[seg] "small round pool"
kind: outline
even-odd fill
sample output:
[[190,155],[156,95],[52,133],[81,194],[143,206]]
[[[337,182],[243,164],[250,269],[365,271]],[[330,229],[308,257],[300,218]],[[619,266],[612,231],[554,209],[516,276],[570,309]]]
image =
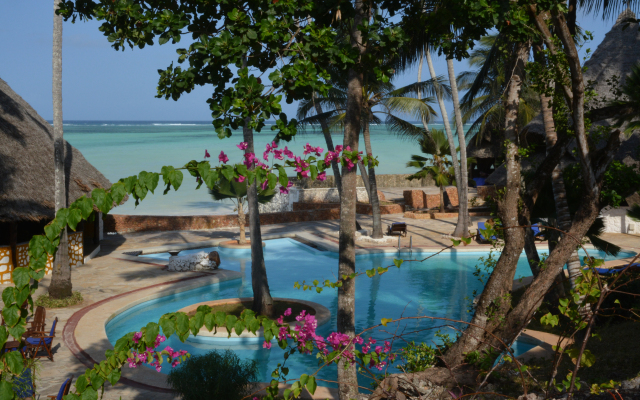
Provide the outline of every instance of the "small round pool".
[[[356,331],[379,324],[382,318],[424,315],[469,321],[471,315],[469,311],[474,291],[481,292],[483,284],[475,274],[477,266],[483,267],[478,258],[488,256],[488,252],[453,252],[440,253],[424,262],[405,262],[400,269],[393,267],[384,275],[371,278],[359,277],[356,283]],[[267,240],[264,254],[272,297],[295,298],[319,303],[331,310],[330,322],[318,327],[317,334],[325,336],[336,329],[337,293],[335,289],[326,289],[321,293],[298,290],[293,287],[295,281],[336,280],[338,275],[338,259],[336,253],[319,251],[291,239]],[[241,272],[243,278],[203,287],[152,300],[135,306],[116,316],[105,326],[108,339],[113,344],[126,333],[138,330],[149,322],[157,322],[162,315],[195,303],[220,299],[252,296],[250,273],[251,269],[250,250],[208,248],[181,251],[180,255],[215,250],[220,253],[223,268]],[[254,344],[236,341],[217,343],[190,341],[182,344],[174,335],[165,344],[177,349],[187,350],[190,354],[203,354],[214,349],[232,349],[241,357],[258,361],[260,381],[269,381],[276,365],[283,362],[283,351],[274,345],[271,350],[262,349],[262,342]],[[403,339],[409,341],[438,343],[435,335],[438,330],[455,336],[455,332],[443,322],[424,319],[402,324],[396,332],[407,332]],[[319,366],[316,357],[296,354],[288,359],[286,363],[290,370],[290,378],[313,372]],[[357,256],[357,270],[361,271],[375,267],[393,266],[394,253]],[[524,254],[517,265],[516,278],[530,276],[531,272]],[[335,380],[336,367],[328,367],[319,372],[319,379]],[[370,334],[378,340],[389,339],[397,327],[389,325],[390,333],[378,330]],[[513,350],[519,355],[534,347],[537,343],[518,342]],[[168,252],[141,256],[153,259],[168,259]],[[404,346],[403,340],[396,340],[393,345],[394,351]],[[430,253],[413,252],[413,258],[423,258]],[[589,255],[609,259],[602,253],[592,250]],[[630,253],[621,253],[617,257],[629,257]],[[170,368],[163,368],[162,373],[169,373]],[[321,385],[335,386],[324,381]]]

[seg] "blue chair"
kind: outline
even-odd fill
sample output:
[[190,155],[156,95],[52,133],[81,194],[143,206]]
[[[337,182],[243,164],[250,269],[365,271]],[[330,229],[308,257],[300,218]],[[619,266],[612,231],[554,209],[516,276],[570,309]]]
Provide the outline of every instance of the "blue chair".
[[534,233],[534,239],[546,240],[546,234],[540,230],[540,228],[539,224],[535,224],[531,226],[531,228]]
[[31,397],[36,393],[33,386],[33,381],[32,372],[30,368],[25,368],[22,373],[13,380],[12,385],[14,392],[18,398],[23,399]]
[[72,377],[65,380],[63,384],[61,386],[57,395],[57,396],[50,395],[46,397],[50,398],[48,399],[62,400],[64,395],[65,397],[69,392],[73,376]]
[[485,178],[477,177],[478,178],[473,178],[474,182],[476,183],[476,187],[479,186],[484,186],[485,184]]
[[485,243],[490,242],[490,240],[497,240],[498,239],[494,234],[489,240],[484,237],[480,231],[486,229],[485,223],[483,222],[478,222],[477,225],[478,226],[477,233],[477,240],[482,243]]
[[56,317],[53,322],[50,333],[43,332],[31,331],[27,337],[25,337],[25,341],[28,345],[23,348],[23,353],[29,353],[32,358],[36,358],[45,357],[45,355],[37,355],[42,349],[47,353],[46,357],[53,361],[53,355],[51,350],[57,324],[58,318]]

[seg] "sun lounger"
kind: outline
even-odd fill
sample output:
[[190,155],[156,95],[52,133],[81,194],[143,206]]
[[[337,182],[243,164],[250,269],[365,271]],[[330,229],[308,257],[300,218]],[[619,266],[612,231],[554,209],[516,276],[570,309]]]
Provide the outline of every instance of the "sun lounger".
[[393,235],[394,233],[398,233],[405,237],[406,237],[407,233],[407,227],[406,223],[403,223],[397,222],[395,223],[390,224],[392,225],[388,225],[387,234],[388,235]]
[[481,243],[487,243],[491,241],[492,240],[497,240],[497,238],[495,235],[491,236],[490,240],[485,238],[483,234],[482,236],[481,230],[483,230],[487,229],[484,222],[478,222],[477,225],[478,227],[476,240],[480,242]]
[[531,228],[534,233],[534,239],[545,240],[546,240],[546,234],[540,230],[540,228],[539,224],[535,224],[531,226]]
[[473,180],[476,184],[476,187],[480,186],[484,186],[485,184],[485,178],[477,177],[478,178],[473,178]]
[[[629,271],[637,272],[640,271],[640,263],[636,263],[630,264],[627,263],[622,265],[608,268],[595,268],[596,272],[601,275],[610,275],[624,271],[626,269]],[[587,266],[583,269],[589,269]]]

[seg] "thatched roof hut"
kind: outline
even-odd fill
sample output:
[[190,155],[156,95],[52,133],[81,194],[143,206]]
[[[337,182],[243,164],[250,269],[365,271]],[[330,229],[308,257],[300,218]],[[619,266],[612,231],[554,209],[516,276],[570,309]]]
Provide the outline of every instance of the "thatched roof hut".
[[[0,79],[0,222],[37,221],[51,220],[54,216],[54,164],[53,131],[52,126],[37,113],[28,103],[12,90],[4,80]],[[107,188],[112,185],[97,169],[90,164],[76,148],[66,142],[66,182],[69,203],[96,188]]]
[[[633,66],[640,62],[640,32],[638,24],[625,22],[630,18],[635,18],[635,14],[628,8],[619,15],[614,25],[594,52],[589,60],[584,63],[586,70],[583,76],[585,84],[592,87],[598,94],[597,100],[590,104],[590,108],[598,108],[606,106],[608,102],[614,99],[614,81],[619,86],[623,85],[627,76],[631,73]],[[541,113],[530,121],[520,132],[520,141],[523,146],[538,145],[538,149],[543,153],[545,148],[545,132]],[[623,162],[628,165],[635,164],[640,164],[640,132],[636,131],[633,135],[623,140],[615,159]],[[506,174],[499,172],[505,167],[501,166],[487,180],[487,184],[504,185]],[[599,125],[611,125],[614,121],[605,119],[600,120],[592,117],[592,121]],[[576,146],[573,142],[563,160],[563,164],[569,162],[571,157],[571,150]]]

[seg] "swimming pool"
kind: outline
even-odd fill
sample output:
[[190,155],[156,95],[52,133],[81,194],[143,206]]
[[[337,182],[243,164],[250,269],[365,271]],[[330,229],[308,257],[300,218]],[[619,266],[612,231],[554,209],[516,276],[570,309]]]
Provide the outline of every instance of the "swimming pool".
[[[481,291],[483,285],[474,274],[479,257],[487,256],[488,252],[446,252],[433,257],[424,262],[405,262],[400,269],[391,268],[384,275],[371,278],[359,277],[356,282],[356,331],[378,324],[382,318],[396,318],[402,315],[407,316],[425,315],[463,320],[470,320],[469,308],[473,291]],[[319,335],[326,336],[336,328],[337,293],[335,289],[326,289],[321,293],[298,290],[293,287],[295,281],[336,280],[338,273],[338,259],[336,253],[319,251],[291,239],[268,240],[264,251],[270,288],[273,297],[295,298],[320,303],[331,310],[331,320],[317,329]],[[229,298],[252,296],[250,273],[251,268],[250,251],[212,248],[181,251],[180,255],[215,250],[220,253],[223,268],[242,272],[242,278],[175,294],[142,303],[118,315],[106,325],[107,337],[112,344],[126,333],[138,330],[149,322],[159,320],[160,316],[198,302]],[[263,349],[261,342],[251,345],[198,343],[192,342],[182,343],[174,336],[164,343],[176,349],[183,349],[193,354],[202,354],[214,349],[233,349],[240,357],[259,361],[260,381],[269,381],[271,373],[278,363],[283,362],[283,351],[276,346],[269,350]],[[399,332],[405,328],[407,341],[434,342],[437,329],[454,336],[456,332],[443,326],[443,322],[422,319],[401,325]],[[317,369],[317,358],[297,354],[287,360],[291,378]],[[357,270],[362,270],[393,265],[394,253],[357,256]],[[523,255],[518,263],[516,278],[532,275],[526,259]],[[335,379],[335,367],[322,369],[318,377],[323,379]],[[523,353],[537,344],[522,342],[513,347],[517,354]],[[372,335],[376,339],[388,339],[392,334],[376,330]],[[168,252],[143,256],[153,259],[168,259]],[[395,341],[394,350],[403,346],[402,341]],[[428,253],[414,253],[415,258],[425,257]],[[602,253],[590,251],[591,256],[603,257]],[[163,368],[163,373],[169,373],[169,368]]]

